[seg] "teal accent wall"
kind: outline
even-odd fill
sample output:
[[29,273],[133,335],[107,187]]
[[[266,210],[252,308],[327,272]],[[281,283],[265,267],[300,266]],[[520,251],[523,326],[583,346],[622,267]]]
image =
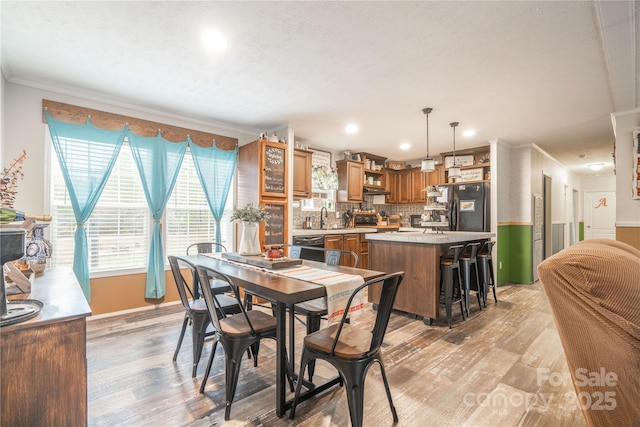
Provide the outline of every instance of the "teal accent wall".
[[[533,283],[533,274],[532,270],[533,260],[533,256],[532,225],[499,225],[497,235],[498,246],[497,261],[494,266],[497,276],[498,285],[509,283]],[[499,267],[502,262],[502,268]]]

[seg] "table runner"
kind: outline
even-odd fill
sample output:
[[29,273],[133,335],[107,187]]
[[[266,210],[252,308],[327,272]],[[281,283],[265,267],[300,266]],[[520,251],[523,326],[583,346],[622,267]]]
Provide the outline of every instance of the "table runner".
[[[337,272],[303,265],[294,267],[274,270],[269,270],[264,268],[229,260],[222,257],[220,253],[212,253],[208,254],[201,254],[226,262],[239,265],[244,267],[263,271],[268,273],[305,281],[325,286],[327,295],[327,309],[328,313],[327,318],[329,322],[340,320],[347,302],[351,294],[356,288],[364,283],[364,279],[360,276]],[[363,292],[359,292],[353,300],[349,312],[353,315],[358,313],[364,306]]]

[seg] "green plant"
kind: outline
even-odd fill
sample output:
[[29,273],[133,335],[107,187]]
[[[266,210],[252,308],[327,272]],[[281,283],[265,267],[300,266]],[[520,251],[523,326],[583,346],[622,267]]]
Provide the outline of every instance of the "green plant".
[[233,212],[231,216],[231,221],[242,221],[253,222],[268,221],[270,215],[266,211],[263,206],[259,205],[255,206],[250,202],[245,204],[242,208],[234,208]]
[[9,168],[5,167],[1,176],[0,177],[0,205],[2,206],[13,207],[17,190],[17,183],[18,179],[23,179],[24,175],[22,171],[22,165],[27,156],[26,149],[21,154],[10,163]]

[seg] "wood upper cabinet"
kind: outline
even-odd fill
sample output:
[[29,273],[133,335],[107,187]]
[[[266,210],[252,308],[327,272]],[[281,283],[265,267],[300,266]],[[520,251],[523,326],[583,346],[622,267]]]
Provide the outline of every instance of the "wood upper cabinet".
[[406,170],[400,170],[397,172],[396,193],[396,203],[400,204],[411,203],[411,193],[412,189],[411,182],[412,175],[410,170],[404,169]]
[[430,183],[431,173],[425,172],[421,172],[421,168],[412,168],[410,173],[411,175],[411,183],[410,202],[421,203],[426,201],[426,194],[427,194],[424,190],[427,186],[431,185]]
[[397,187],[398,183],[398,171],[389,169],[386,169],[386,173],[385,182],[386,182],[385,189],[390,193],[386,195],[386,202],[389,204],[396,204],[398,197],[397,191],[398,191]]
[[311,197],[312,191],[312,152],[310,151],[295,149],[293,156],[293,199],[306,199]]
[[363,201],[364,166],[365,165],[361,162],[346,160],[341,160],[336,162],[338,176],[339,186],[337,193],[337,202],[359,202]]

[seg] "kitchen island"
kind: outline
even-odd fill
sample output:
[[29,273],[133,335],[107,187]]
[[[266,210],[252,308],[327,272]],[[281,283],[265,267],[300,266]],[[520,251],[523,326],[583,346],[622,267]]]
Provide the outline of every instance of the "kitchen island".
[[[446,231],[440,235],[434,232],[411,231],[394,233],[373,233],[364,235],[369,242],[369,267],[374,270],[390,272],[404,271],[405,275],[397,294],[394,309],[409,313],[423,318],[424,324],[431,324],[433,320],[439,318],[440,288],[440,258],[447,250],[450,245],[481,241],[495,237],[495,233],[489,232],[464,232]],[[376,301],[379,296],[379,288],[373,286],[369,292],[369,301]]]

